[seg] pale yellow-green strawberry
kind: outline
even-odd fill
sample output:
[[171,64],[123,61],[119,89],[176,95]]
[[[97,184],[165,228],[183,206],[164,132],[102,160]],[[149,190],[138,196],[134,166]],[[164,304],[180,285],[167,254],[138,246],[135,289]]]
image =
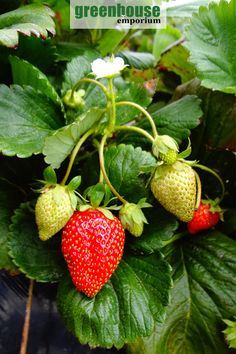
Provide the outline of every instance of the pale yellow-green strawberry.
[[195,173],[192,167],[181,161],[178,161],[171,165],[161,165],[157,167],[153,178],[151,182],[151,189],[155,197],[165,209],[176,216],[180,220],[185,222],[189,222],[193,218],[196,202],[197,190]]
[[142,208],[147,208],[152,206],[148,203],[146,203],[146,199],[144,198],[138,202],[138,204],[131,203],[127,203],[120,209],[119,214],[119,218],[124,228],[128,230],[133,236],[137,237],[141,236],[144,227],[144,223],[148,223],[146,218],[142,210]]
[[76,197],[72,191],[69,191],[67,187],[58,184],[44,189],[38,199],[36,205],[35,209],[36,221],[38,227],[39,235],[41,240],[45,241],[54,235],[63,228],[72,215],[76,207]]

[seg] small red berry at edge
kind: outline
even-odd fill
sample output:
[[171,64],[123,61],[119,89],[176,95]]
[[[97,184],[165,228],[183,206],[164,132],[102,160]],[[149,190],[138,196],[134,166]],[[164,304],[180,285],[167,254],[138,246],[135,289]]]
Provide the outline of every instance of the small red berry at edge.
[[199,208],[194,213],[194,215],[192,219],[187,225],[188,230],[190,234],[194,234],[199,232],[203,230],[207,230],[215,226],[219,221],[221,216],[220,211],[216,211],[214,212],[209,209],[211,209],[211,205],[210,204],[206,204],[201,202]]

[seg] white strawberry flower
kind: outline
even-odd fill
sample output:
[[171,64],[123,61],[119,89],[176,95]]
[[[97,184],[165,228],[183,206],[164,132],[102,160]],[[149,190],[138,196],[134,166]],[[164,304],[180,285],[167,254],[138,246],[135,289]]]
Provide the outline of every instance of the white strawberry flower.
[[120,74],[120,73],[127,65],[124,64],[124,60],[120,57],[107,57],[103,59],[100,58],[93,61],[91,65],[93,74],[95,75],[97,79],[100,78],[110,78],[116,75]]

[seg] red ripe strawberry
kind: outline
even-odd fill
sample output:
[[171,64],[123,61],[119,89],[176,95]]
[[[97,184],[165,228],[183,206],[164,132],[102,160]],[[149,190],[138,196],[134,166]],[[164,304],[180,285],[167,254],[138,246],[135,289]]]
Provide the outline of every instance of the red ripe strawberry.
[[123,254],[125,235],[123,227],[119,219],[113,216],[109,218],[101,211],[97,209],[89,209],[85,211],[76,211],[63,229],[62,240],[62,252],[67,263],[73,283],[79,291],[83,292],[89,297],[93,297],[99,292],[102,287],[110,278],[112,274],[116,269]]
[[203,230],[207,230],[213,227],[218,223],[221,218],[221,209],[219,206],[217,207],[212,206],[210,202],[203,202],[203,200],[200,204],[199,208],[194,213],[194,215],[192,219],[187,225],[188,230],[190,234],[194,234],[199,232]]

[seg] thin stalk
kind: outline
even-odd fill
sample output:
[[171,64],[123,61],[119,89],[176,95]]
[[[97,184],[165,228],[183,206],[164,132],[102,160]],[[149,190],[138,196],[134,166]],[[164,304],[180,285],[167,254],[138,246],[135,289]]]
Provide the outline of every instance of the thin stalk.
[[127,101],[116,102],[116,106],[128,105],[133,107],[137,109],[142,112],[149,121],[152,128],[152,130],[154,138],[157,138],[158,134],[156,126],[154,121],[150,114],[142,107],[140,105],[133,102]]
[[163,242],[163,245],[164,247],[167,246],[167,245],[172,243],[176,241],[177,240],[178,240],[187,235],[187,232],[181,232],[183,233],[179,233],[173,236],[172,238],[168,240]]
[[108,79],[109,98],[109,107],[108,105],[109,111],[109,123],[107,128],[110,133],[114,131],[114,129],[116,121],[116,109],[115,96],[113,86],[113,79],[111,78]]
[[128,131],[132,132],[133,131],[140,134],[144,136],[152,143],[154,142],[154,139],[148,132],[141,128],[134,126],[116,126],[115,129],[115,131],[120,131],[125,130],[123,131]]
[[221,178],[216,172],[209,168],[203,165],[199,164],[194,164],[193,167],[196,167],[201,169],[202,170],[212,174],[212,175],[216,177],[219,182],[221,186],[222,190],[220,201],[223,199],[225,192],[225,187],[223,182]]
[[116,190],[111,183],[105,169],[104,156],[104,147],[108,136],[106,135],[104,135],[101,141],[99,151],[99,156],[100,168],[104,177],[105,180],[108,186],[114,195],[124,204],[128,203],[127,202]]
[[98,81],[93,79],[88,78],[84,78],[80,80],[73,86],[71,94],[71,100],[73,96],[75,91],[77,90],[82,83],[92,83],[96,85],[101,88],[105,95],[106,95],[107,99],[109,99],[109,95],[106,87]]
[[197,172],[195,171],[194,171],[196,179],[197,187],[197,193],[195,207],[196,211],[199,208],[201,200],[202,189],[201,185],[201,181]]
[[27,304],[26,302],[25,318],[23,330],[22,335],[21,345],[20,350],[20,354],[26,354],[27,350],[27,346],[29,334],[30,320],[31,311],[33,294],[33,289],[34,281],[32,280],[30,280],[29,286]]
[[63,179],[60,184],[63,185],[65,185],[70,174],[71,170],[73,166],[74,161],[78,152],[80,149],[82,145],[87,139],[88,137],[94,133],[94,129],[90,129],[84,134],[78,142],[73,151],[70,158],[66,173]]

